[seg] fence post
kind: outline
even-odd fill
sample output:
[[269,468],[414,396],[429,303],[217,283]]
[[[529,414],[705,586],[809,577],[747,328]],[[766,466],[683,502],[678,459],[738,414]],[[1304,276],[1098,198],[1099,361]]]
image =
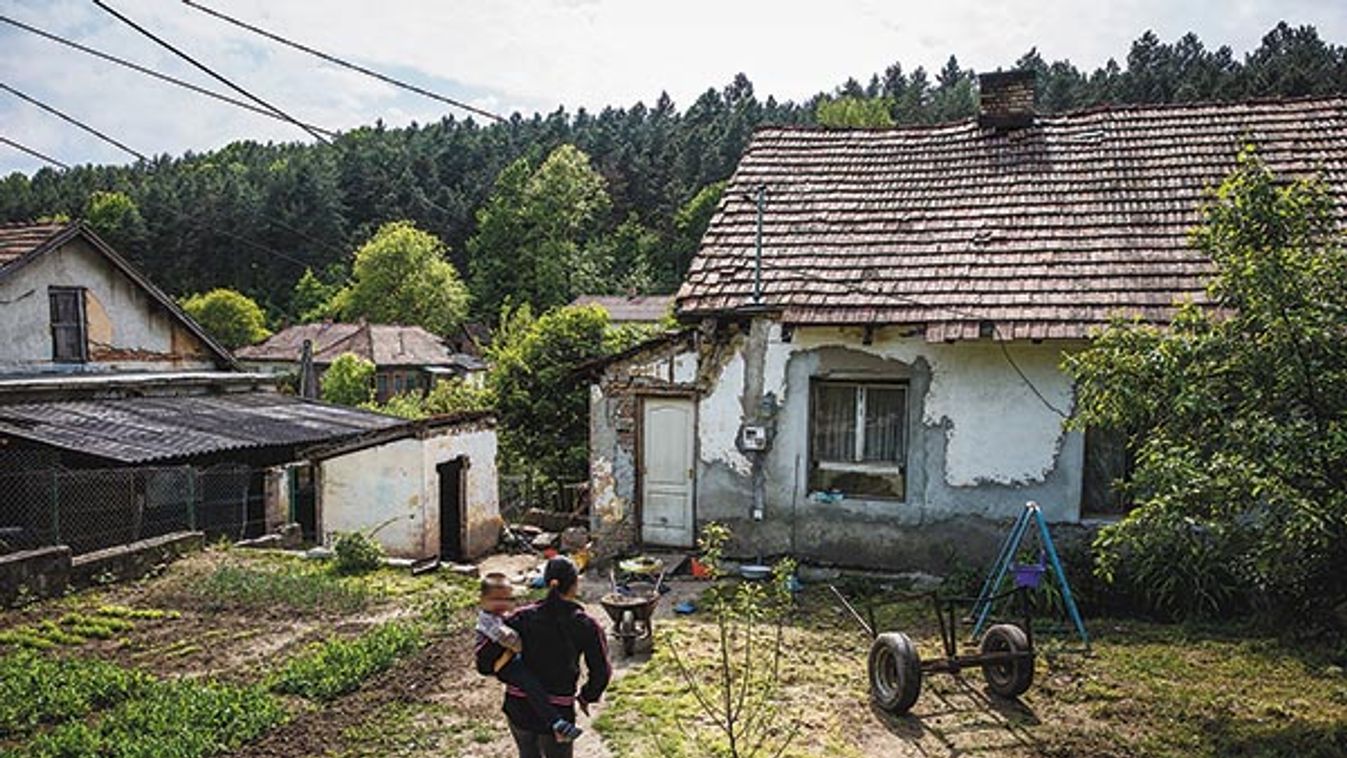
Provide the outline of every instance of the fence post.
[[188,527],[189,531],[197,531],[196,495],[197,491],[197,468],[188,465],[187,470],[188,474],[187,478],[188,486],[187,508],[188,514]]
[[60,510],[59,505],[60,501],[59,492],[59,474],[58,470],[54,466],[51,470],[51,521],[52,533],[51,544],[54,545],[60,544]]

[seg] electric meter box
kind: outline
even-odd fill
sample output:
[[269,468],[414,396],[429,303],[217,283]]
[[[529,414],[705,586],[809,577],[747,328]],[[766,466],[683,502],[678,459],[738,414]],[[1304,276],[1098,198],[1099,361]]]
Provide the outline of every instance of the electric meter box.
[[770,446],[770,436],[767,426],[758,424],[745,424],[740,431],[740,448],[745,451],[766,451]]

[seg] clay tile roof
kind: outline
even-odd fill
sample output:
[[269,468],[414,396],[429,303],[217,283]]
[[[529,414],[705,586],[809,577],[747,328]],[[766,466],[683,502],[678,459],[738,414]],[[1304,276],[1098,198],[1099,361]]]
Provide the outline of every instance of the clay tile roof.
[[935,126],[874,130],[763,129],[756,133],[735,172],[676,298],[683,316],[721,312],[752,304],[756,186],[767,185],[762,273],[764,306],[781,312],[784,321],[805,324],[909,324],[925,326],[927,340],[978,338],[981,323],[991,321],[1002,339],[1080,338],[1118,313],[1163,323],[1172,317],[1175,299],[1205,300],[1204,284],[1213,264],[1188,242],[1206,192],[1234,168],[1238,150],[1251,140],[1274,172],[1290,176],[1320,175],[1337,199],[1340,217],[1347,220],[1347,98],[1239,103],[1117,107],[1037,118],[1031,127],[1006,131],[980,127],[976,120]]
[[674,299],[674,295],[638,295],[634,296],[580,295],[570,304],[575,306],[598,305],[608,312],[611,321],[618,323],[629,322],[657,322],[670,312]]
[[38,248],[44,243],[68,227],[68,223],[43,222],[41,223],[10,223],[0,224],[0,269]]
[[405,366],[456,365],[456,356],[442,339],[420,327],[410,326],[355,323],[332,323],[328,322],[292,326],[273,335],[264,342],[238,349],[235,354],[241,359],[259,361],[298,361],[304,340],[312,340],[315,362],[322,364],[329,363],[343,353],[350,352],[372,361],[378,366]]

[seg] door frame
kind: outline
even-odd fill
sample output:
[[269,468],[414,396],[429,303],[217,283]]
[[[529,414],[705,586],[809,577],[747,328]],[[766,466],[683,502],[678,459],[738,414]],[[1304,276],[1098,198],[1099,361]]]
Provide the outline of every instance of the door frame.
[[692,476],[690,484],[690,504],[692,520],[692,544],[685,547],[695,547],[698,533],[697,515],[698,495],[698,463],[700,459],[699,406],[697,392],[685,390],[670,390],[644,389],[635,394],[636,415],[635,454],[634,509],[636,520],[636,536],[638,544],[644,545],[644,478],[646,401],[650,399],[686,399],[692,407],[691,427],[692,443]]
[[[437,554],[441,561],[448,560],[463,561],[467,560],[467,504],[466,500],[468,471],[471,465],[470,458],[464,454],[460,454],[435,464],[437,483],[437,533],[438,549]],[[457,513],[455,517],[457,521],[456,549],[446,557],[444,541],[445,530],[444,515],[444,483],[445,477],[442,469],[450,467],[457,463],[458,473]]]

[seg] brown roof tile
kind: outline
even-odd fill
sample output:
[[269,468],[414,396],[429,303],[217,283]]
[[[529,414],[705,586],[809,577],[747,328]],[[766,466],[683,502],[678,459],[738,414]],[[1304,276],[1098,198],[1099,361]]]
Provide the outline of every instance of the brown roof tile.
[[10,223],[0,224],[0,269],[38,248],[44,243],[68,227],[69,223],[58,223],[45,222],[41,223]]
[[343,353],[350,352],[372,361],[378,366],[396,366],[459,365],[459,357],[437,336],[418,326],[325,322],[292,326],[273,335],[264,342],[236,350],[236,356],[244,360],[267,361],[296,361],[300,357],[304,340],[312,340],[315,362],[322,364],[329,363]]
[[674,295],[638,295],[632,296],[580,295],[570,304],[575,306],[598,305],[607,311],[611,320],[616,323],[633,322],[657,322],[670,312],[674,299]]
[[1078,338],[1120,313],[1166,323],[1177,299],[1203,301],[1211,262],[1188,243],[1206,192],[1234,168],[1237,151],[1251,140],[1273,170],[1283,175],[1319,174],[1339,201],[1340,216],[1347,221],[1347,98],[1247,103],[1107,108],[1040,118],[1030,127],[1006,132],[981,127],[976,120],[936,126],[875,130],[763,129],[753,136],[676,298],[680,314],[695,315],[751,305],[756,211],[750,195],[760,183],[767,186],[763,250],[763,303],[793,323],[906,323],[927,325],[927,339],[977,337],[979,321],[993,321],[1001,338]]

